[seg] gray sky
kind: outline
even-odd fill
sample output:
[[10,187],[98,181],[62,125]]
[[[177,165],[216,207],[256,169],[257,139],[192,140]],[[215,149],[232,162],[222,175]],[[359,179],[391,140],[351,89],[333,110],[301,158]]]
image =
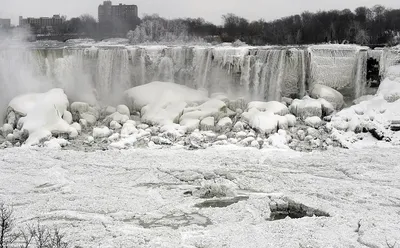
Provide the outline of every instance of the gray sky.
[[[306,10],[312,11],[348,8],[352,10],[359,6],[364,6],[371,7],[378,3],[387,7],[394,8],[400,8],[400,0],[114,0],[113,4],[121,3],[128,4],[136,4],[139,8],[139,15],[157,13],[161,16],[170,18],[179,17],[202,17],[216,24],[221,24],[221,15],[228,13],[234,13],[250,20],[254,20],[262,18],[266,20],[271,20],[285,16],[300,13]],[[17,24],[19,15],[26,17],[52,16],[54,14],[66,15],[69,18],[78,16],[85,13],[89,13],[97,18],[97,7],[103,0],[0,0],[0,18],[12,18],[13,24]]]

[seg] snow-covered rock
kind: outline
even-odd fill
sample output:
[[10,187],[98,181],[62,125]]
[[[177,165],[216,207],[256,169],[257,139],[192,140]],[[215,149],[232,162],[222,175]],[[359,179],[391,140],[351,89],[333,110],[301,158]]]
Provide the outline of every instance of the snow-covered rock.
[[104,112],[103,112],[105,116],[111,115],[112,114],[118,111],[117,110],[116,108],[111,106],[107,106],[104,110]]
[[217,138],[217,140],[224,141],[228,139],[226,135],[219,135]]
[[83,119],[80,119],[79,121],[79,125],[80,124],[82,128],[87,128],[88,127],[88,123],[87,120]]
[[267,144],[273,147],[275,147],[281,149],[289,149],[288,144],[287,146],[287,141],[286,134],[284,133],[276,133],[268,137],[267,142]]
[[7,137],[8,134],[13,133],[13,126],[7,123],[6,123],[2,126],[0,134],[4,135],[3,136],[3,137]]
[[98,138],[104,138],[109,137],[112,133],[112,132],[108,127],[104,127],[98,128],[97,127],[93,129],[93,136],[95,139]]
[[201,119],[200,126],[200,130],[205,131],[215,131],[215,118],[210,116],[211,117],[207,117],[202,120]]
[[199,129],[200,124],[200,120],[199,119],[191,118],[181,118],[180,125],[184,127],[188,133],[192,132],[197,129]]
[[115,133],[113,134],[109,137],[108,138],[109,141],[114,142],[120,139],[120,134],[119,133]]
[[289,127],[288,118],[287,120],[286,116],[284,116],[276,115],[276,117],[278,120],[278,128],[281,129],[288,129]]
[[313,117],[309,117],[305,119],[306,126],[307,125],[311,127],[317,128],[322,125],[322,121],[320,117],[314,116]]
[[69,103],[67,97],[62,89],[53,89],[45,93],[29,94],[21,95],[11,100],[9,107],[26,116],[19,119],[21,128],[29,131],[29,137],[25,142],[26,145],[35,145],[44,140],[48,140],[52,135],[52,133],[57,134],[69,134],[72,130],[69,124],[64,120],[62,118],[63,113],[67,110]]
[[73,118],[71,112],[70,112],[66,110],[66,112],[65,110],[63,114],[63,118],[68,124],[72,124],[73,120]]
[[322,117],[322,106],[321,102],[315,99],[313,99],[307,96],[306,96],[301,100],[297,99],[293,100],[293,101],[289,108],[290,112],[296,116],[304,120],[308,117],[316,116],[321,117]]
[[239,132],[244,130],[244,124],[242,122],[238,121],[239,122],[236,122],[232,129],[233,132]]
[[290,113],[286,105],[276,101],[264,102],[257,101],[253,101],[248,104],[247,108],[250,109],[254,108],[262,112],[270,112],[274,114],[283,116]]
[[192,89],[185,86],[173,83],[167,82],[152,82],[147,84],[135,87],[125,91],[124,96],[128,107],[132,110],[141,111],[144,106],[148,105],[159,106],[160,108],[168,104],[180,102],[186,103],[195,102],[203,102],[208,101],[207,92]]
[[229,117],[225,117],[220,120],[219,121],[216,126],[217,131],[224,132],[222,131],[226,131],[230,129],[231,129],[232,125],[233,124],[231,119]]
[[124,138],[128,137],[133,134],[138,133],[138,131],[136,127],[135,126],[135,122],[133,121],[127,121],[123,126],[121,130],[121,137]]
[[107,127],[108,126],[110,125],[113,120],[121,125],[122,125],[127,122],[130,118],[129,119],[129,115],[124,115],[118,112],[116,112],[109,115],[104,119],[104,123]]
[[344,104],[344,98],[342,94],[334,89],[328,86],[321,84],[314,84],[311,90],[310,91],[310,96],[315,99],[323,98],[329,102],[333,105],[334,109],[338,109],[337,110],[342,108]]
[[324,116],[328,116],[332,114],[335,110],[334,106],[329,102],[326,100],[322,98],[321,98],[317,100],[321,103],[322,111],[322,115]]
[[249,112],[242,113],[242,118],[247,121],[248,121],[248,123],[251,127],[259,132],[264,134],[268,134],[276,132],[278,128],[278,116],[270,112],[261,112],[258,110],[254,108],[253,108],[249,110]]
[[110,125],[109,125],[112,130],[117,130],[122,128],[122,125],[116,121],[115,122],[114,120],[110,122]]
[[120,115],[125,115],[129,117],[130,116],[130,112],[129,108],[125,105],[118,105],[116,109],[118,113],[122,114]]
[[285,116],[287,120],[288,125],[289,127],[293,127],[295,126],[297,121],[295,116],[291,114],[287,114],[289,115],[285,115]]

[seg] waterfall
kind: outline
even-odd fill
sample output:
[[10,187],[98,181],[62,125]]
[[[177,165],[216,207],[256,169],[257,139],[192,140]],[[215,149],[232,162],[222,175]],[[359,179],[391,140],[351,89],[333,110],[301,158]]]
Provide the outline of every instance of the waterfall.
[[[366,61],[369,54],[358,46],[328,45],[306,47],[242,47],[220,46],[90,46],[85,47],[73,46],[47,48],[17,49],[11,51],[0,51],[0,86],[3,92],[10,92],[2,101],[8,101],[17,94],[33,91],[40,91],[54,87],[60,87],[65,90],[71,101],[81,101],[114,105],[120,102],[124,90],[156,80],[175,82],[196,89],[206,89],[209,93],[222,92],[231,97],[244,97],[250,100],[279,100],[283,97],[299,98],[306,94],[307,86],[319,83],[335,88],[347,96],[357,97],[362,95],[365,87]],[[385,71],[387,67],[399,61],[399,54],[387,49],[383,51],[374,53],[375,58],[380,56],[381,71]],[[13,73],[16,67],[20,73]]]

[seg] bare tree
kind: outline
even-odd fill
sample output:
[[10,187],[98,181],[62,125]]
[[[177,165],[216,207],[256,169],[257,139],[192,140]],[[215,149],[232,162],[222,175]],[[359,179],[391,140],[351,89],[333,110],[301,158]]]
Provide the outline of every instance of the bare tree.
[[14,224],[13,215],[13,210],[2,203],[0,203],[0,248],[6,248],[10,245],[15,242],[15,241],[18,237],[18,235],[14,235],[12,232]]

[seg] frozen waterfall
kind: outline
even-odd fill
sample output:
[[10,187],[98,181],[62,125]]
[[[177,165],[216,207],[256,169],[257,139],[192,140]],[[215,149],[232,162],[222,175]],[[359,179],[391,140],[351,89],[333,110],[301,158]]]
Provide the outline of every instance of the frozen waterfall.
[[74,46],[0,50],[0,85],[2,98],[7,100],[11,97],[24,92],[40,91],[54,87],[64,88],[71,101],[99,102],[114,104],[121,102],[122,92],[132,87],[155,81],[165,81],[185,85],[195,89],[206,89],[210,94],[214,92],[224,92],[230,97],[243,97],[253,100],[279,100],[283,97],[299,98],[305,96],[308,88],[315,83],[325,84],[342,92],[348,97],[355,98],[363,94],[366,83],[366,62],[368,57],[374,56],[385,62],[380,69],[385,70],[387,64],[394,64],[397,57],[390,52],[369,52],[360,46],[340,45],[322,45],[306,47],[247,47],[213,46],[103,46]]

